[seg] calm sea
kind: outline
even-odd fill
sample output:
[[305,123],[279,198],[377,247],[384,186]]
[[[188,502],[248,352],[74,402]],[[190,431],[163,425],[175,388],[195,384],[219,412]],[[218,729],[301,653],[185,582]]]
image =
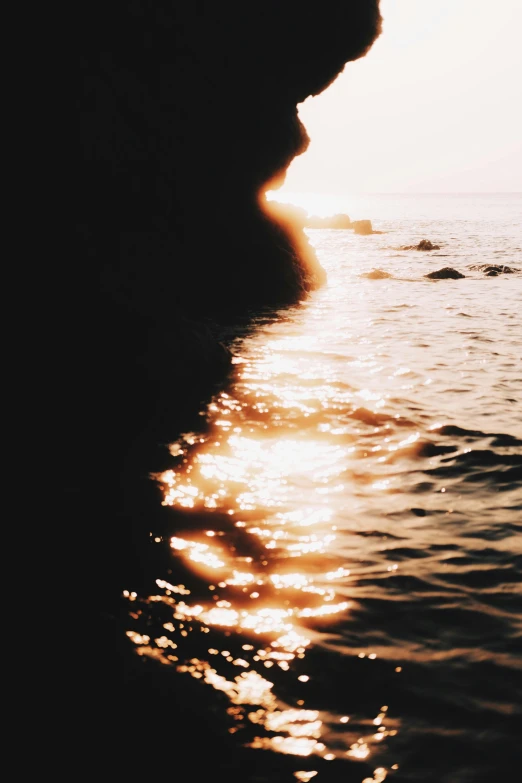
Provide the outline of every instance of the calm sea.
[[[187,433],[171,447],[172,469],[159,477],[172,518],[170,534],[150,532],[159,556],[157,578],[148,595],[129,594],[128,638],[148,666],[169,666],[172,678],[195,678],[212,716],[201,731],[201,748],[214,727],[226,727],[242,757],[242,781],[407,781],[451,783],[518,779],[522,765],[522,194],[459,196],[369,196],[341,205],[355,218],[370,218],[381,233],[363,237],[344,230],[308,230],[308,236],[328,274],[328,284],[299,305],[269,317],[258,316],[252,333],[235,341],[235,375],[203,414],[201,431]],[[465,278],[432,280],[423,276],[444,266],[458,270]],[[441,246],[430,253],[402,249],[423,239]],[[488,277],[482,265],[506,266],[516,271]]]

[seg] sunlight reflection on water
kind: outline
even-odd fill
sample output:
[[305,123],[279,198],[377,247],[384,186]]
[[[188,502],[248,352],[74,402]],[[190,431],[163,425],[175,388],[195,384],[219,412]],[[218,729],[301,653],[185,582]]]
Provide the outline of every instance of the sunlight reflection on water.
[[[158,593],[144,598],[125,591],[137,623],[127,634],[139,654],[175,668],[228,697],[230,730],[243,745],[301,757],[316,755],[327,761],[369,760],[382,763],[366,781],[382,781],[397,768],[387,744],[403,728],[391,702],[372,713],[351,712],[349,698],[328,703],[312,685],[323,673],[307,663],[310,649],[334,644],[345,656],[389,666],[386,677],[397,677],[405,661],[418,662],[453,655],[477,656],[475,641],[458,639],[458,631],[446,650],[433,650],[431,640],[401,632],[399,624],[378,635],[383,616],[368,616],[376,625],[358,639],[345,630],[367,600],[414,604],[433,595],[439,602],[450,584],[456,602],[463,593],[462,580],[468,573],[483,574],[499,564],[448,565],[452,556],[472,546],[462,519],[473,519],[476,548],[492,504],[487,472],[498,458],[500,467],[491,480],[499,483],[517,453],[516,417],[502,409],[496,421],[506,434],[490,458],[492,437],[484,426],[488,413],[481,398],[481,346],[469,344],[466,335],[443,334],[428,311],[399,319],[393,308],[417,308],[422,279],[407,290],[400,281],[360,281],[359,273],[373,261],[361,259],[357,237],[341,238],[339,232],[319,232],[318,239],[330,276],[329,286],[313,295],[303,306],[283,312],[276,323],[260,319],[257,332],[236,344],[236,375],[226,392],[219,393],[206,410],[206,424],[201,433],[187,433],[169,448],[174,467],[155,477],[163,489],[163,504],[175,513],[175,535],[154,540],[169,548],[178,565],[173,572],[192,574],[180,585],[173,577],[157,579]],[[506,483],[503,508],[494,518],[515,525],[514,487]],[[458,311],[482,307],[462,281]],[[516,546],[510,537],[487,543],[501,555]],[[448,306],[447,295],[431,287],[433,309]],[[449,339],[459,356],[460,380],[455,380],[455,362],[447,362]],[[153,613],[162,630],[155,635],[139,623]],[[469,408],[455,403],[461,390],[469,389]],[[297,780],[311,780],[317,770],[295,770]],[[385,237],[379,237],[377,251],[383,253]],[[402,273],[411,276],[411,258]],[[484,372],[495,374],[491,361]],[[506,383],[516,377],[505,371]]]
[[[321,425],[316,436],[318,418],[326,411],[343,411],[353,393],[318,377],[317,385],[300,387],[299,358],[306,353],[306,341],[270,340],[258,347],[250,360],[239,363],[233,394],[224,392],[217,396],[207,410],[207,429],[203,437],[189,432],[170,448],[179,466],[156,477],[164,489],[164,505],[189,511],[192,532],[170,537],[170,546],[208,585],[208,599],[189,604],[187,587],[157,580],[163,592],[145,599],[145,603],[167,603],[174,615],[164,627],[171,634],[176,632],[176,643],[166,634],[155,639],[155,648],[148,637],[137,634],[130,636],[142,655],[154,656],[226,694],[234,706],[232,714],[237,722],[246,721],[265,733],[251,737],[250,746],[300,756],[318,753],[328,761],[341,754],[363,760],[390,733],[381,720],[377,732],[372,724],[361,738],[361,727],[348,728],[335,738],[335,755],[324,740],[323,716],[319,710],[286,705],[275,693],[269,670],[275,666],[304,685],[311,679],[309,674],[291,674],[294,659],[303,659],[316,631],[306,626],[307,621],[346,615],[351,602],[337,597],[336,586],[345,584],[351,570],[336,561],[337,525],[332,523],[338,506],[349,507],[349,488],[341,481],[353,459],[358,434],[341,427],[345,442],[338,442],[339,429]],[[191,632],[230,628],[255,643],[241,644],[241,652],[208,648],[207,656],[180,663],[180,642],[189,622]],[[222,659],[243,671],[231,679],[220,672]],[[288,411],[299,413],[300,426],[288,433]],[[328,723],[348,724],[347,715],[326,715]],[[211,529],[201,529],[199,516],[202,512],[207,525],[214,512],[216,520]],[[363,391],[359,395],[380,407],[381,399]],[[311,426],[303,431],[302,422],[313,417]],[[287,379],[295,372],[294,387]],[[226,638],[226,647],[238,647]]]

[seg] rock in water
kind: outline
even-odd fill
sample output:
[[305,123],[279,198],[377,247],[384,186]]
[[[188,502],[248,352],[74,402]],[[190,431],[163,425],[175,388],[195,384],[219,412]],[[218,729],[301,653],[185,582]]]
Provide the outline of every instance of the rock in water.
[[393,277],[391,274],[383,270],[377,269],[372,269],[370,272],[364,273],[360,275],[360,277],[370,279],[385,279]]
[[358,221],[353,221],[352,226],[356,234],[365,235],[369,235],[373,233],[372,224],[370,220],[356,220]]
[[349,216],[345,214],[335,214],[337,215],[325,217],[311,216],[306,221],[305,226],[309,228],[336,229],[352,229],[353,225]]
[[469,268],[476,271],[480,271],[484,272],[486,276],[496,276],[500,274],[511,274],[520,270],[504,265],[477,264],[469,265]]
[[433,244],[430,240],[422,239],[417,245],[403,246],[399,249],[404,250],[408,250],[429,251],[436,250],[440,249],[440,246]]
[[422,251],[428,251],[440,249],[440,246],[432,244],[429,240],[424,239],[419,242],[419,243],[416,248],[417,250]]
[[424,277],[431,279],[455,279],[464,278],[465,276],[456,270],[452,268],[448,267],[443,268],[427,274]]

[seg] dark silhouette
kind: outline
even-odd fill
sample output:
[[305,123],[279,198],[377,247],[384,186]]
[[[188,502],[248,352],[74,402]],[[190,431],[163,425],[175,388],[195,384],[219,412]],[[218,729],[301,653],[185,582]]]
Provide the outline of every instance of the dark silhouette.
[[423,239],[416,245],[404,246],[399,249],[404,250],[408,250],[429,251],[436,250],[440,249],[440,246],[432,243],[430,240]]
[[466,277],[456,270],[449,267],[445,267],[427,274],[424,277],[431,279],[458,279]]
[[381,28],[377,0],[327,0],[319,5],[297,2],[144,2],[79,5],[77,35],[82,80],[77,97],[80,122],[81,155],[78,176],[78,248],[57,272],[68,288],[67,296],[58,293],[52,310],[61,356],[58,441],[67,456],[59,472],[72,522],[81,535],[86,568],[77,581],[88,583],[93,610],[87,630],[85,680],[89,685],[89,739],[95,736],[86,761],[137,779],[147,770],[172,773],[173,745],[196,743],[204,736],[203,751],[193,758],[193,770],[203,774],[221,764],[229,781],[246,779],[238,758],[228,756],[229,735],[205,731],[209,706],[191,678],[166,678],[160,667],[150,667],[131,652],[118,619],[121,589],[138,589],[147,582],[146,553],[152,521],[161,526],[160,498],[147,473],[169,465],[165,445],[182,430],[197,426],[200,404],[231,369],[226,342],[233,329],[245,327],[254,309],[297,302],[324,277],[303,233],[289,221],[274,222],[259,206],[263,188],[278,186],[291,159],[306,150],[308,138],[297,116],[296,104],[324,90],[348,62],[365,54]]

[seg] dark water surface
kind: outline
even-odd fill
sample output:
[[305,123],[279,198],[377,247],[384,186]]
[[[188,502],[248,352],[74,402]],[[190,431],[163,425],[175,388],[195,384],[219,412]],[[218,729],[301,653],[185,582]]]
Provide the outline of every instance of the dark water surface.
[[[371,214],[385,216],[374,225],[387,233],[361,238],[348,231],[309,231],[309,235],[330,278],[327,286],[274,321],[258,317],[254,333],[235,342],[236,377],[210,404],[200,431],[186,434],[171,447],[172,469],[158,476],[169,512],[169,532],[151,530],[151,563],[157,562],[157,580],[149,595],[124,592],[129,602],[128,637],[146,666],[167,667],[172,678],[195,678],[211,718],[201,733],[202,750],[214,728],[226,729],[240,753],[250,747],[242,772],[243,781],[435,781],[442,783],[519,779],[521,772],[522,682],[522,271],[488,277],[476,265],[495,264],[522,270],[521,198],[421,201],[377,201]],[[446,266],[458,269],[465,279],[431,281],[424,274]],[[426,237],[442,247],[431,253],[400,250]],[[391,276],[366,276],[377,268]]]

